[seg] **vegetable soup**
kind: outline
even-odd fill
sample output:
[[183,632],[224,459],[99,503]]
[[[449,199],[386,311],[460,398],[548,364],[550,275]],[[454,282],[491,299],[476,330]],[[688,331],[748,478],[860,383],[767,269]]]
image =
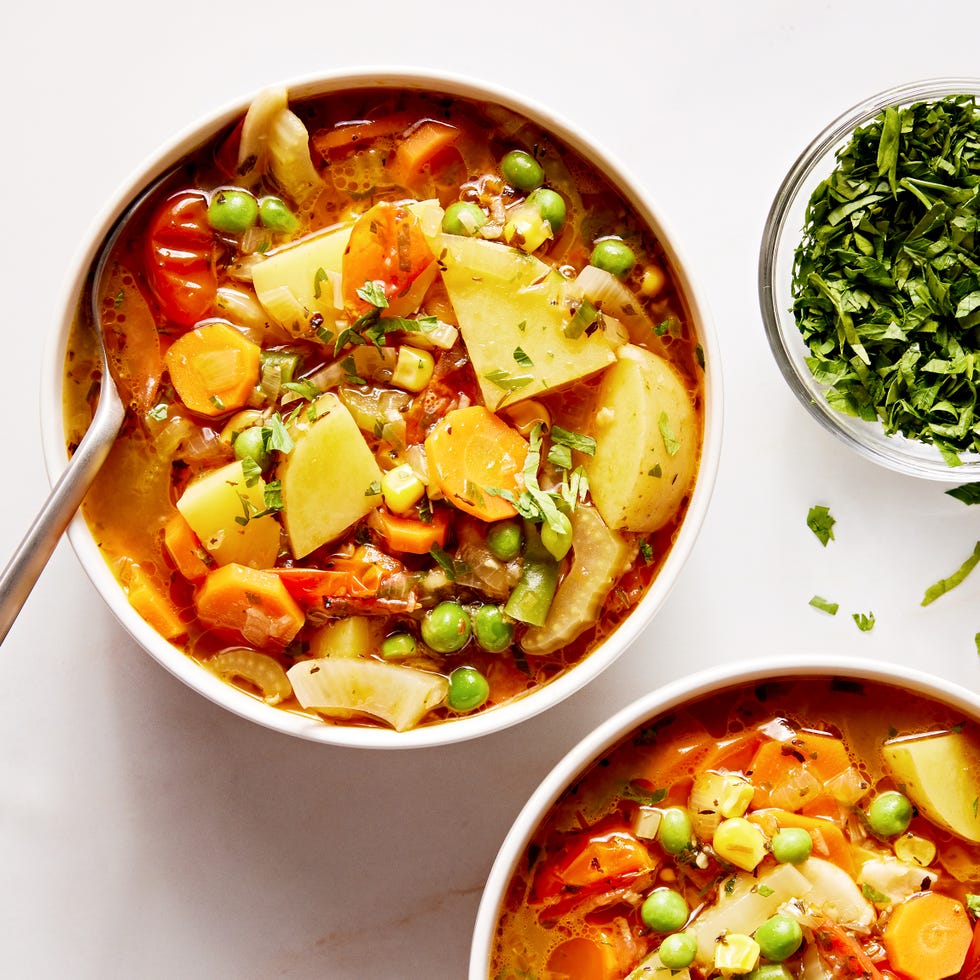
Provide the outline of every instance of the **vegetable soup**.
[[[526,694],[576,665],[626,618],[660,571],[685,514],[699,465],[703,430],[703,352],[669,259],[650,228],[594,166],[552,135],[500,105],[429,93],[362,89],[290,102],[284,89],[259,95],[242,119],[184,160],[122,234],[98,296],[114,376],[128,406],[124,430],[84,507],[87,522],[132,605],[152,627],[208,670],[270,704],[332,723],[408,729],[487,709]],[[80,309],[67,354],[65,412],[70,450],[90,423],[98,368],[88,311]]]
[[618,743],[565,790],[535,832],[505,892],[496,933],[490,976],[496,980],[560,978],[654,980],[744,976],[757,980],[906,977],[917,980],[980,976],[980,813],[980,723],[936,702],[882,683],[823,677],[763,683],[710,695],[651,720]]

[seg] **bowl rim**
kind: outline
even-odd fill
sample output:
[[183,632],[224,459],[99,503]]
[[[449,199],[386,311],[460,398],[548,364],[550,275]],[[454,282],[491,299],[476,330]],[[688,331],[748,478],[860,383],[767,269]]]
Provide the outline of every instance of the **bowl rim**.
[[486,980],[489,974],[490,957],[501,905],[514,869],[543,817],[563,793],[588,767],[635,728],[688,701],[751,683],[791,677],[816,677],[839,676],[900,686],[955,707],[980,720],[980,696],[959,684],[921,670],[899,664],[838,654],[807,654],[780,658],[758,657],[706,668],[646,693],[605,720],[587,734],[557,762],[539,784],[518,813],[503,840],[486,879],[474,924],[469,961],[468,980]]
[[[544,106],[500,86],[455,73],[409,67],[379,66],[319,72],[268,84],[287,88],[291,100],[354,88],[413,88],[501,104],[539,124],[596,163],[648,224],[668,255],[698,333],[705,360],[703,396],[704,428],[700,466],[686,514],[666,561],[643,599],[609,639],[576,666],[533,692],[487,711],[401,732],[381,728],[337,725],[303,717],[266,704],[214,676],[151,629],[127,601],[80,512],[67,528],[70,542],[87,575],[124,629],[161,665],[189,687],[228,711],[273,730],[323,744],[369,748],[412,748],[456,743],[496,732],[531,718],[583,688],[628,648],[667,598],[700,533],[715,484],[721,451],[723,397],[719,345],[706,300],[689,273],[690,267],[652,196],[595,139]],[[49,481],[54,484],[67,462],[61,400],[67,333],[91,265],[111,225],[140,190],[196,146],[240,116],[258,93],[257,89],[205,114],[164,143],[138,165],[93,221],[68,269],[56,308],[61,320],[47,336],[40,391],[43,454]]]
[[[880,91],[851,106],[826,125],[800,153],[779,185],[766,218],[760,244],[757,277],[758,294],[764,328],[772,354],[783,377],[793,393],[812,417],[845,444],[863,456],[894,471],[940,482],[962,483],[980,479],[980,460],[972,460],[959,467],[949,467],[936,452],[936,459],[911,456],[901,450],[901,436],[886,437],[877,422],[869,423],[846,416],[833,409],[824,397],[814,396],[816,382],[804,372],[795,359],[782,324],[787,312],[779,307],[775,272],[780,245],[787,228],[789,213],[809,178],[830,153],[849,139],[856,127],[876,116],[890,106],[930,100],[956,94],[975,95],[980,101],[980,76],[949,76],[927,78],[899,84]],[[872,426],[892,442],[870,444],[859,436],[863,430],[872,431]]]

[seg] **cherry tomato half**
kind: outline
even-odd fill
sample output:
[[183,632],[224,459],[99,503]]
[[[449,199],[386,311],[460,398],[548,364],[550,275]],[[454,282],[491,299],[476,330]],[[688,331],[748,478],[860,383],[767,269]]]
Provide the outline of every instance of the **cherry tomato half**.
[[213,266],[214,234],[207,220],[208,197],[199,191],[180,191],[167,198],[151,220],[146,248],[146,269],[148,281],[162,313],[168,320],[185,327],[190,327],[211,312],[216,297],[217,281]]

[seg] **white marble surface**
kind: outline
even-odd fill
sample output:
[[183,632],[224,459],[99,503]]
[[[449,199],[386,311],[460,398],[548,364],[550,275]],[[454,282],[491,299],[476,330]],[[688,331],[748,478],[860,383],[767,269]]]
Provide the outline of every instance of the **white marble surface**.
[[[892,84],[930,75],[978,74],[973,4],[952,0],[931,11],[909,2],[589,3],[542,5],[253,2],[212,8],[183,0],[145,8],[118,0],[19,4],[5,15],[0,97],[4,134],[0,163],[0,292],[3,296],[3,478],[0,555],[11,554],[47,489],[36,418],[41,355],[65,273],[78,242],[121,180],[176,128],[267,83],[329,67],[387,64],[445,68],[522,90],[591,133],[654,191],[714,310],[727,382],[725,449],[714,502],[693,554],[665,608],[640,640],[591,687],[517,729],[451,748],[389,754],[317,746],[256,728],[189,692],[134,646],[101,602],[66,543],[60,546],[0,652],[0,975],[13,978],[462,978],[480,890],[500,841],[535,782],[595,723],[642,692],[699,667],[749,655],[835,651],[916,665],[980,690],[978,577],[927,608],[919,606],[924,587],[958,567],[980,536],[980,517],[932,483],[903,478],[854,457],[807,416],[786,389],[766,346],[756,300],[756,256],[765,213],[785,170],[815,131],[852,103]],[[837,519],[837,540],[824,550],[804,525],[813,503],[828,504]],[[841,602],[835,619],[807,607],[814,592]],[[873,611],[878,621],[871,633],[858,632],[848,613]]]

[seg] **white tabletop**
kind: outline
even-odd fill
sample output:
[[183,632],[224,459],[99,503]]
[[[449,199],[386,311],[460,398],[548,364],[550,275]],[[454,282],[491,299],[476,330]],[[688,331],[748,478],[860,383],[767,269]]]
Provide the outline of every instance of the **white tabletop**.
[[[712,308],[722,347],[726,393],[725,448],[712,508],[692,555],[665,607],[637,643],[591,686],[518,728],[451,748],[387,753],[319,746],[261,730],[190,692],[135,646],[102,603],[66,542],[58,548],[0,653],[0,975],[15,978],[461,978],[480,891],[501,839],[536,782],[591,726],[638,695],[696,668],[747,656],[828,651],[916,665],[979,691],[980,572],[928,608],[919,605],[925,587],[958,568],[980,536],[980,512],[945,495],[941,485],[899,476],[857,458],[813,422],[788,391],[768,350],[759,315],[755,267],[762,225],[778,182],[810,137],[840,112],[874,91],[926,76],[978,74],[974,3],[952,0],[931,11],[911,2],[580,2],[554,4],[241,2],[213,8],[184,0],[146,7],[119,0],[19,4],[4,16],[4,57],[0,59],[0,290],[4,298],[0,396],[4,458],[0,556],[11,554],[47,490],[37,420],[40,361],[65,274],[82,236],[121,183],[175,129],[268,83],[335,67],[384,64],[443,68],[523,91],[592,135],[653,191]],[[805,525],[807,510],[819,502],[837,517],[836,540],[824,549]],[[835,618],[808,607],[814,593],[842,604]],[[850,613],[874,612],[874,630],[859,632]]]

